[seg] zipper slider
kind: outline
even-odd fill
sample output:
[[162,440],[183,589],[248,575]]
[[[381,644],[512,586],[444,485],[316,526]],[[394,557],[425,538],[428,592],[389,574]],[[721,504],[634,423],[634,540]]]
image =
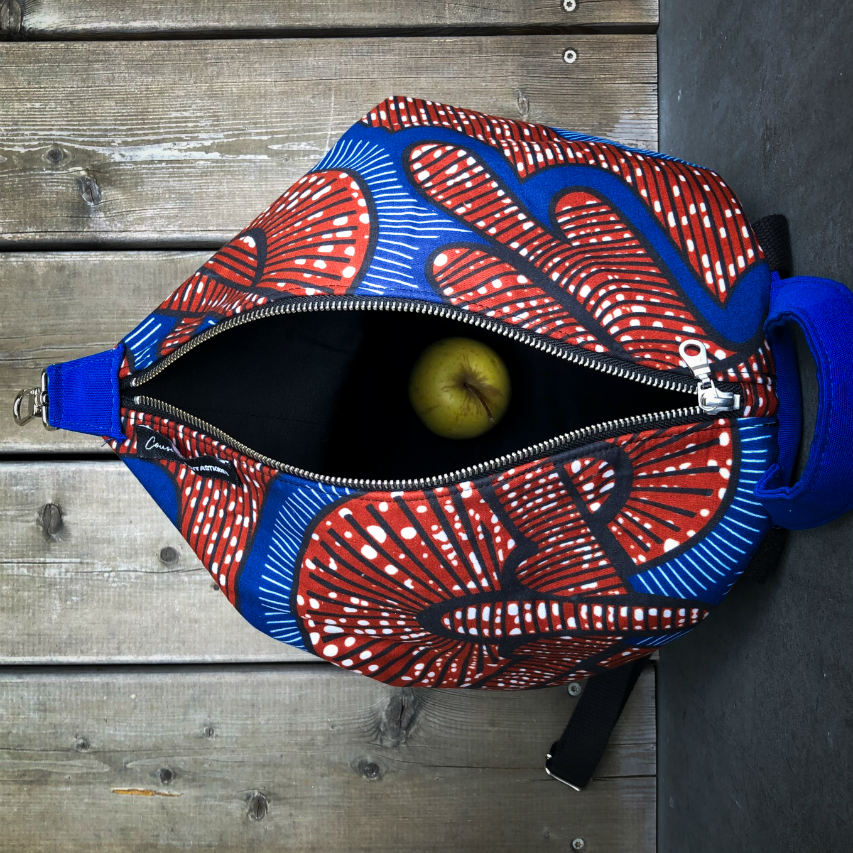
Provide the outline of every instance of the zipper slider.
[[48,423],[47,371],[43,370],[41,376],[40,387],[22,390],[17,394],[13,406],[13,415],[17,425],[22,426],[35,417],[40,417],[46,429],[56,429]]
[[734,411],[740,408],[741,399],[739,394],[719,389],[711,376],[711,366],[706,345],[702,342],[694,339],[688,339],[681,342],[679,352],[682,359],[698,381],[698,404],[702,411],[708,414],[717,414],[729,411]]

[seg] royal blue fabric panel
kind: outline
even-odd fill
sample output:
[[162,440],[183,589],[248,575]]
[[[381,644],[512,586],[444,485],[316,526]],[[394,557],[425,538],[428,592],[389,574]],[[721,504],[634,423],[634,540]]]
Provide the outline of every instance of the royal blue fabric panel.
[[48,397],[48,420],[51,426],[78,432],[124,440],[125,436],[121,427],[120,414],[118,372],[123,356],[123,346],[119,345],[113,349],[67,362],[51,365],[47,369]]
[[[853,294],[841,284],[831,280],[807,277],[773,281],[770,310],[765,329],[771,336],[786,324],[795,323],[801,326],[816,365],[819,396],[815,428],[804,470],[797,483],[789,484],[785,469],[790,465],[790,450],[783,447],[780,457],[758,484],[755,492],[776,524],[791,529],[801,529],[821,525],[853,508],[853,353],[850,346],[850,334],[853,329]],[[777,366],[781,395],[796,382],[791,373],[796,367],[783,359]],[[783,405],[779,409],[780,429],[790,435],[793,431],[789,406]]]
[[237,606],[243,617],[255,627],[277,639],[299,648],[306,648],[298,621],[291,608],[292,589],[299,562],[299,552],[306,529],[317,515],[330,504],[350,494],[353,490],[305,480],[287,475],[280,475],[271,484],[251,549],[239,576],[237,592]]
[[[425,139],[422,126],[389,133],[359,124],[354,125],[314,169],[364,167],[365,156],[370,158],[370,172],[374,180],[381,174],[381,183],[368,183],[375,199],[378,233],[376,251],[369,270],[356,292],[360,295],[382,295],[439,301],[423,274],[430,253],[447,240],[460,240],[489,246],[472,228],[454,219],[417,194],[399,169],[410,146]],[[735,345],[750,341],[759,331],[769,302],[770,272],[765,263],[751,267],[732,290],[724,306],[712,298],[706,286],[696,276],[648,208],[619,178],[596,167],[581,165],[552,166],[521,181],[511,164],[488,143],[465,137],[464,147],[482,158],[497,178],[513,191],[545,228],[550,226],[550,202],[557,189],[571,186],[588,188],[609,199],[644,238],[661,263],[679,283],[687,298],[713,327]],[[396,233],[401,226],[400,197],[405,195],[407,208],[418,213],[418,233],[403,239]],[[428,130],[430,141],[460,144],[458,131],[434,126]]]
[[[799,374],[796,349],[791,327],[785,322],[768,325],[766,332],[767,338],[776,368],[776,393],[779,401],[777,442],[778,452],[776,463],[781,470],[776,476],[780,476],[779,485],[791,483],[802,436],[802,393]],[[779,275],[774,273],[774,288],[779,279]]]

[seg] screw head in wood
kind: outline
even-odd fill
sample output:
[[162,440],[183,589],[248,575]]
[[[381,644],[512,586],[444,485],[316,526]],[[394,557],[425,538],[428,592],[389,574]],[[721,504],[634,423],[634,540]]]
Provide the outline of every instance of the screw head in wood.
[[577,8],[577,0],[562,0],[562,7],[565,12],[569,13],[574,12]]
[[572,64],[576,62],[578,58],[577,51],[571,48],[569,48],[564,51],[563,56],[563,61],[568,64]]
[[579,696],[583,690],[583,685],[579,682],[573,681],[568,683],[568,692],[570,696],[575,697]]
[[572,840],[571,845],[572,850],[580,851],[585,849],[585,841],[582,837],[578,837]]

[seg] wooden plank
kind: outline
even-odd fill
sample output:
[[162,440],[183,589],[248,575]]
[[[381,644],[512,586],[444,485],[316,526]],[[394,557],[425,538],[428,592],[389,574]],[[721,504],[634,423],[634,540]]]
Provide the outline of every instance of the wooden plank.
[[[62,663],[228,661],[292,661],[316,659],[260,633],[243,620],[222,595],[208,573],[171,523],[123,464],[103,462],[7,463],[0,466],[0,528],[4,545],[0,562],[0,663]],[[51,505],[54,515],[44,519],[44,507]]]
[[23,453],[58,451],[100,452],[112,457],[112,452],[95,437],[64,431],[49,431],[33,421],[22,428],[15,424],[8,409],[19,389],[38,386],[43,367],[111,348],[202,263],[212,252],[122,252],[90,252],[0,253],[0,297],[4,306],[0,316],[0,397],[3,407],[0,423],[0,453]]
[[7,462],[0,464],[0,540],[6,545],[0,557],[0,665],[149,663],[316,662],[318,658],[266,636],[249,625],[226,600],[198,558],[132,474],[106,447],[104,462]]
[[[317,161],[341,133],[384,97],[396,92],[580,130],[651,148],[656,146],[656,44],[654,35],[543,35],[499,37],[5,43],[0,51],[0,244],[49,243],[214,246],[224,243]],[[567,47],[577,51],[577,60],[569,65],[562,58]]]
[[647,853],[655,848],[655,778],[654,674],[651,668],[640,678],[596,778],[580,796],[543,774],[544,750],[564,723],[571,702],[563,689],[499,694],[478,691],[398,690],[352,674],[315,667],[50,671],[6,670],[0,674],[0,795],[5,806],[0,851],[148,851],[164,847],[225,850],[371,851],[507,851],[570,850],[573,839],[584,838],[585,849],[622,853]]
[[182,33],[270,32],[299,29],[309,30],[399,27],[531,26],[656,25],[658,18],[658,0],[579,0],[573,7],[558,0],[466,0],[460,3],[441,0],[377,0],[367,3],[356,0],[291,0],[287,4],[276,0],[233,0],[212,5],[204,0],[186,0],[178,4],[159,0],[81,0],[12,0],[2,5],[8,6],[6,31],[30,38],[39,37]]
[[104,462],[7,462],[0,464],[0,540],[5,544],[0,563],[0,665],[237,662],[316,662],[317,658],[262,634],[247,624],[225,599],[198,558],[132,474],[105,448]]

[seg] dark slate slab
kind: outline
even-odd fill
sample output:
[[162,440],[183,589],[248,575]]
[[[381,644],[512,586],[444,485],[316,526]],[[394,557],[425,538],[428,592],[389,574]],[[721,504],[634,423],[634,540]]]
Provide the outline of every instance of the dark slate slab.
[[[661,653],[659,672],[659,849],[664,853],[819,851],[853,850],[853,518],[851,514],[821,529],[792,534],[775,573],[763,583],[744,577],[721,608],[691,636]],[[751,218],[781,211],[789,217],[795,273],[827,276],[853,283],[853,5],[821,0],[807,4],[763,0],[750,4],[700,0],[662,0],[659,45],[661,150],[716,168],[739,194]],[[814,407],[816,388],[807,381],[805,405]]]

